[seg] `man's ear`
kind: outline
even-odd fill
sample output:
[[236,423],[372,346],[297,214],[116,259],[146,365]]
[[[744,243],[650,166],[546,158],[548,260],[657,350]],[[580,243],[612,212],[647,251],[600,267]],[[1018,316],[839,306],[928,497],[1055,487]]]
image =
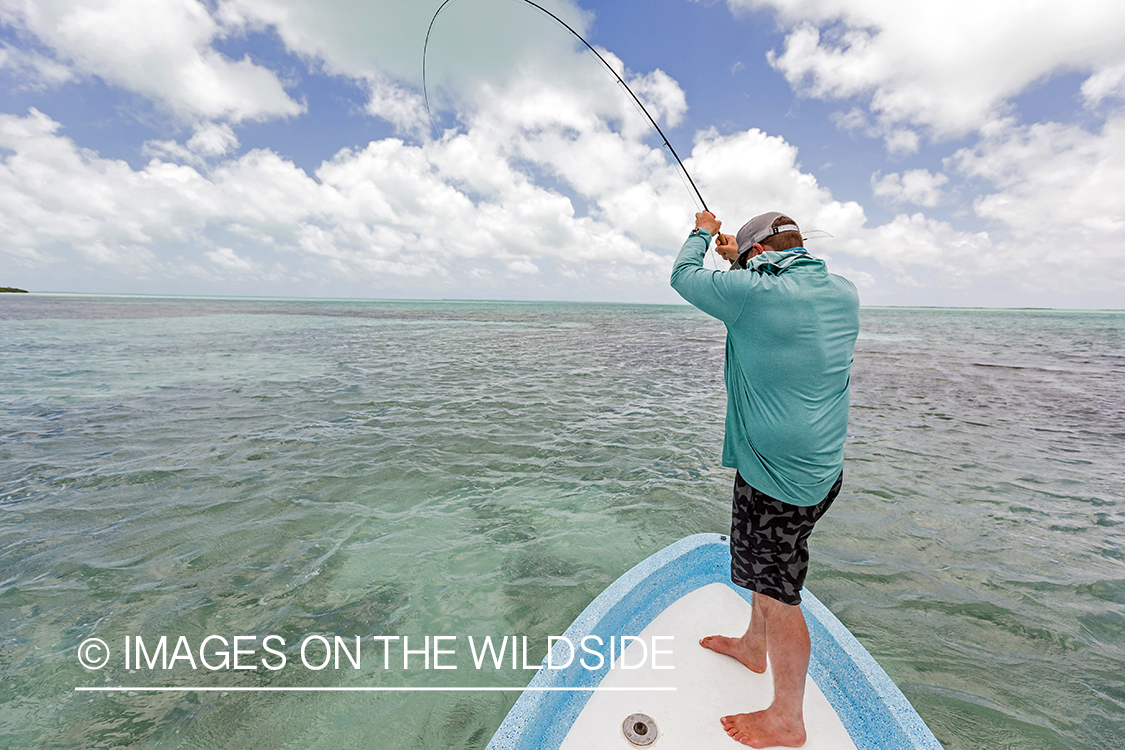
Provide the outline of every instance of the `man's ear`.
[[760,243],[756,243],[752,245],[750,252],[748,256],[751,258],[761,254],[767,250],[765,246]]

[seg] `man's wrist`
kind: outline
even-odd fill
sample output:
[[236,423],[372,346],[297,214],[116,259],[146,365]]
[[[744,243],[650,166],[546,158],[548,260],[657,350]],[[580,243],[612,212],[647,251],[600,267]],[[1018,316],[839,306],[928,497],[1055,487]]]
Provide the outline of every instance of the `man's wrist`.
[[691,231],[690,236],[698,236],[706,234],[706,238],[709,242],[713,237],[712,233],[709,230],[699,227],[697,227]]

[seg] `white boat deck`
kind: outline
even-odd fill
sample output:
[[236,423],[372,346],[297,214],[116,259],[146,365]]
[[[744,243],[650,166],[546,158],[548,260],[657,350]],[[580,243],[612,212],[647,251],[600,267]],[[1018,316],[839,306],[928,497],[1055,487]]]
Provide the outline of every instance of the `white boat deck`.
[[[655,749],[730,750],[743,746],[728,737],[719,721],[722,716],[765,709],[772,700],[772,680],[768,668],[765,674],[755,674],[737,661],[702,648],[697,642],[707,634],[740,635],[749,623],[751,605],[725,584],[713,583],[687,593],[662,612],[639,635],[650,646],[653,636],[674,636],[674,641],[660,641],[660,649],[673,651],[659,656],[658,665],[673,665],[676,669],[652,669],[651,657],[638,669],[620,669],[621,662],[631,665],[641,662],[641,645],[633,642],[598,687],[676,687],[675,692],[652,692],[594,691],[563,741],[560,750],[630,750],[636,747],[625,738],[621,725],[627,716],[639,712],[654,718],[659,738],[647,747]],[[808,677],[804,705],[807,739],[804,750],[855,750],[855,746],[835,711],[812,679]]]
[[[565,641],[556,642],[551,661],[538,671],[492,738],[488,750],[633,749],[621,726],[634,713],[648,714],[657,724],[658,739],[647,746],[656,750],[725,748],[731,750],[742,747],[723,732],[720,717],[766,708],[773,698],[770,674],[756,675],[734,660],[699,647],[698,639],[711,634],[736,635],[743,633],[750,616],[749,592],[730,583],[729,541],[722,534],[695,534],[673,543],[633,567],[604,590],[573,622],[564,635],[578,648],[585,638],[602,638],[589,643],[605,654],[609,640],[636,634],[642,638],[614,660],[613,670],[584,653],[593,672],[576,657],[564,669],[568,654]],[[811,592],[804,591],[802,609],[809,625],[812,649],[804,708],[808,750],[941,750],[941,746],[898,687],[840,621]],[[642,663],[640,642],[651,644],[653,636],[673,636],[673,642],[660,642],[660,664],[675,666],[674,670],[652,669],[651,659],[642,669],[621,669]]]

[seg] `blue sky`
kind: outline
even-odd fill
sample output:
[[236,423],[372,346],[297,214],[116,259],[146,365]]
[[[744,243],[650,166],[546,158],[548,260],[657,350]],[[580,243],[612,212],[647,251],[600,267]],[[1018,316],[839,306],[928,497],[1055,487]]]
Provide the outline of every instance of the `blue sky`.
[[[695,200],[647,123],[613,79],[563,28],[518,0],[455,0],[437,18],[427,63],[434,125],[426,115],[421,90],[422,42],[438,1],[243,0],[0,0],[0,283],[38,291],[286,296],[678,301],[666,282],[672,259],[693,222]],[[810,249],[858,285],[863,304],[1122,308],[1125,296],[1125,5],[1104,1],[951,0],[941,3],[894,0],[543,0],[616,65],[658,120],[727,232],[763,210],[782,210],[833,237],[809,241]]]

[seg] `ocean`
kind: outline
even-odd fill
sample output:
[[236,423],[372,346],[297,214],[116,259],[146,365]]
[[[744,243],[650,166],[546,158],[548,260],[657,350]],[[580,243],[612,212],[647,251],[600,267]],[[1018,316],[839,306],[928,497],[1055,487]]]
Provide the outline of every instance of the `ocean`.
[[[0,748],[483,748],[517,696],[516,692],[259,692],[245,687],[500,687],[525,685],[531,673],[518,664],[476,669],[466,648],[440,655],[468,637],[526,636],[532,664],[592,598],[633,564],[687,534],[728,530],[732,471],[719,466],[724,409],[723,325],[684,305],[179,298],[10,294],[0,304]],[[1125,312],[864,308],[852,377],[852,401],[843,492],[812,537],[808,588],[844,622],[897,683],[947,749],[1122,748],[1125,735]],[[113,656],[100,670],[82,667],[93,637]],[[401,643],[416,651],[405,667],[385,649]],[[363,638],[361,668],[348,660],[356,636]],[[216,690],[133,691],[149,685]]]

